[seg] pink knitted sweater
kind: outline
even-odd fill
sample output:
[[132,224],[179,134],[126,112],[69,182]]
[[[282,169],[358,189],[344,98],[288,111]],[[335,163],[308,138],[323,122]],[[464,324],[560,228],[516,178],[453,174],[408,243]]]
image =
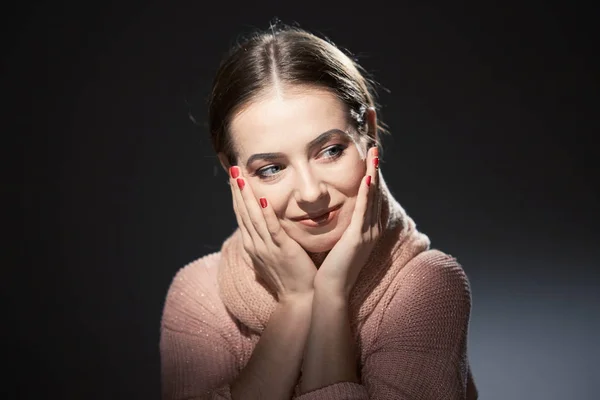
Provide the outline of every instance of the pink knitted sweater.
[[[298,382],[293,398],[300,400],[335,399],[361,400],[374,399],[473,399],[477,396],[470,371],[467,354],[467,339],[471,305],[471,295],[468,279],[456,259],[437,250],[430,249],[428,237],[417,231],[415,224],[391,195],[382,180],[384,195],[385,232],[377,243],[352,292],[349,304],[351,327],[359,351],[361,383],[341,382],[300,395]],[[175,276],[168,291],[162,318],[160,346],[163,399],[231,399],[230,385],[247,363],[276,305],[276,300],[256,276],[248,256],[244,253],[238,228],[224,243],[220,252],[207,255],[182,268]]]

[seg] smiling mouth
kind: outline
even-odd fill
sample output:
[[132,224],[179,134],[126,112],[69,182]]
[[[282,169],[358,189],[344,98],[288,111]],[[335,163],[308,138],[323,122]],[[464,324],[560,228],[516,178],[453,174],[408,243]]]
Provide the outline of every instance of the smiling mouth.
[[330,213],[331,212],[327,212],[327,213],[321,215],[317,217],[304,218],[303,220],[311,220],[317,222],[321,222],[325,220],[326,220]]
[[296,218],[293,218],[293,220],[298,221],[311,220],[316,221],[324,219],[326,219],[329,214],[334,211],[340,208],[342,206],[340,205],[332,207],[327,211],[319,215],[313,216],[308,216]]
[[341,205],[332,208],[327,212],[318,216],[312,217],[307,217],[296,219],[296,221],[304,225],[311,227],[317,227],[326,225],[330,223],[336,217],[339,212]]

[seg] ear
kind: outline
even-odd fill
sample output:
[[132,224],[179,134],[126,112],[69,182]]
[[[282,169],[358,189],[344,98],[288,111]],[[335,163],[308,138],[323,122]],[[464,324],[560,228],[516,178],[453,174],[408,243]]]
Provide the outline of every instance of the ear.
[[227,175],[228,173],[229,175],[229,169],[231,166],[226,156],[223,152],[219,152],[218,155],[219,160],[221,165],[224,169]]
[[369,107],[366,111],[366,118],[368,130],[367,134],[373,141],[373,143],[378,143],[377,121],[377,117],[375,109],[373,107]]

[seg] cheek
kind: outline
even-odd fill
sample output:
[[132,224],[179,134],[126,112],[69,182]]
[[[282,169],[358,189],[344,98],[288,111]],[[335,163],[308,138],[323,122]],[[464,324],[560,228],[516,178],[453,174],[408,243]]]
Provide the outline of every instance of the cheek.
[[260,196],[266,198],[268,202],[268,207],[272,208],[278,218],[281,219],[285,216],[285,214],[287,207],[287,197],[284,190],[276,190],[277,184],[272,186],[265,186],[258,188],[254,191],[254,195],[259,203]]
[[359,158],[358,158],[344,168],[344,172],[340,175],[340,179],[336,181],[335,185],[337,186],[342,193],[349,197],[355,197],[357,194],[361,184],[362,180],[366,173],[366,169],[365,162]]
[[356,197],[351,197],[346,200],[343,209],[339,216],[341,224],[344,229],[348,226],[353,214],[355,205],[356,203]]

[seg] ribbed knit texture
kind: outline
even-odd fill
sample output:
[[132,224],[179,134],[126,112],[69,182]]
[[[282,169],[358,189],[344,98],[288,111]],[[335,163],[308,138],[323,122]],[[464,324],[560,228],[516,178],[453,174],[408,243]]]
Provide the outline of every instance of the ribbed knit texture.
[[[456,259],[437,250],[429,250],[429,238],[416,230],[415,224],[391,195],[383,180],[382,187],[386,220],[384,232],[363,269],[351,294],[349,308],[351,327],[359,350],[361,384],[341,382],[301,395],[297,384],[293,398],[301,400],[334,399],[467,399],[467,384],[471,379],[467,355],[467,337],[471,304],[471,294],[468,280]],[[277,303],[255,274],[250,259],[243,249],[240,233],[237,229],[224,243],[221,251],[204,257],[180,269],[170,286],[163,312],[160,343],[163,399],[232,399],[228,387],[247,363]]]

